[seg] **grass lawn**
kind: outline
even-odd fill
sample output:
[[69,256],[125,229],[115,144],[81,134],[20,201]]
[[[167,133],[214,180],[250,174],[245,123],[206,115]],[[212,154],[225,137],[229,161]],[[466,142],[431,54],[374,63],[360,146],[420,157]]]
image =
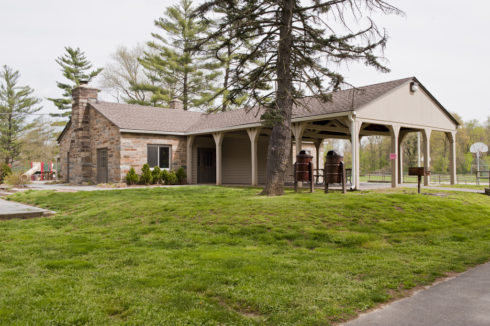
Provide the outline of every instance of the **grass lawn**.
[[453,188],[472,189],[481,190],[483,191],[484,189],[489,187],[489,185],[487,184],[482,184],[478,185],[472,184],[474,185],[468,184],[457,184],[453,185],[447,184],[442,184],[432,185],[431,183],[431,186],[443,187],[448,188]]
[[91,324],[172,325],[262,324],[275,325],[327,325],[353,317],[357,313],[404,294],[416,285],[427,284],[449,272],[460,272],[473,265],[485,262],[490,258],[490,202],[487,196],[470,193],[444,193],[448,196],[415,195],[415,189],[379,192],[296,194],[289,192],[284,196],[271,198],[256,196],[258,189],[202,186],[67,193],[32,191],[12,195],[12,199],[59,211],[54,217],[26,220],[0,221],[0,324],[37,325]]

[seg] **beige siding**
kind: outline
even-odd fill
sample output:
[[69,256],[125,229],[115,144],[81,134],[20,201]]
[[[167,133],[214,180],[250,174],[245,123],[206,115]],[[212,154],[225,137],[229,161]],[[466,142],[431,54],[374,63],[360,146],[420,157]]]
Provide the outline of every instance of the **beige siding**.
[[223,140],[222,151],[223,160],[222,169],[222,179],[225,184],[251,184],[251,146],[249,138],[247,134],[243,133],[244,134],[226,134]]
[[258,146],[258,183],[260,184],[264,184],[266,180],[266,167],[267,155],[269,139],[269,136],[261,136],[259,137]]
[[454,123],[438,105],[421,89],[414,93],[410,92],[410,85],[407,83],[399,88],[372,102],[357,111],[357,116],[362,119],[377,121],[381,124],[400,123],[398,124],[409,126],[426,127],[445,130],[455,130],[456,126]]
[[[240,133],[229,133],[224,135],[222,151],[223,160],[222,175],[224,184],[251,184],[251,147],[249,137],[244,131]],[[258,178],[259,183],[265,183],[266,160],[267,156],[268,136],[260,136],[258,144]],[[215,148],[214,140],[210,137],[202,136],[197,136],[194,142],[193,151],[192,183],[197,183],[197,148]]]

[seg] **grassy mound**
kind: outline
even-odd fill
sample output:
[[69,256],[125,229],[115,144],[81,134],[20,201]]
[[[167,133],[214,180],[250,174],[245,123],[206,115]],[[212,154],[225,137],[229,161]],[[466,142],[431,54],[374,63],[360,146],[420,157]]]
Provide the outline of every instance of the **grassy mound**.
[[69,193],[30,191],[13,195],[11,199],[58,211],[54,217],[31,220],[13,220],[0,222],[0,324],[138,324],[142,325],[225,324],[269,324],[326,325],[352,317],[358,312],[404,294],[407,289],[431,282],[449,272],[462,270],[490,259],[490,204],[487,196],[469,193],[445,193],[441,195],[416,195],[412,189],[390,192],[357,192],[344,195],[336,193],[293,194],[271,198],[257,196],[259,190],[254,188],[192,187],[140,189]]

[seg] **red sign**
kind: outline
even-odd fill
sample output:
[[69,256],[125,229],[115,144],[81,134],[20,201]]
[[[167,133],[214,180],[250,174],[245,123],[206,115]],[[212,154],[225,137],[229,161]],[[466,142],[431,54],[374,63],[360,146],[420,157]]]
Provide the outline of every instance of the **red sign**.
[[390,160],[395,160],[397,158],[397,154],[395,153],[390,153]]

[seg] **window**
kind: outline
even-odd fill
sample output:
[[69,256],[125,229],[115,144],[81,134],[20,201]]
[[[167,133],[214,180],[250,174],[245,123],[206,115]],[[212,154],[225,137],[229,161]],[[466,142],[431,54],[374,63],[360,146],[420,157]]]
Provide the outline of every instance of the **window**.
[[148,149],[147,162],[151,168],[157,166],[163,169],[170,169],[170,146],[152,145],[148,145]]

